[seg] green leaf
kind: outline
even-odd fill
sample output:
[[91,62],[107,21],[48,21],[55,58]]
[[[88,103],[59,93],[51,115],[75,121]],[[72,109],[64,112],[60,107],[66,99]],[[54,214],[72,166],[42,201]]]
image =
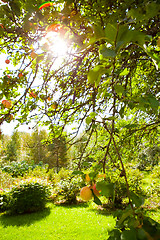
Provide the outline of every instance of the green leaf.
[[76,170],[78,171],[74,171],[73,170],[72,175],[83,175],[85,174],[81,171],[80,171]]
[[109,236],[108,240],[120,240],[121,233],[120,232],[118,229],[115,229],[109,232],[110,238]]
[[121,107],[121,109],[119,111],[119,113],[122,119],[124,116],[124,114],[125,106]]
[[124,128],[131,129],[139,126],[137,125],[139,124],[128,124],[124,126]]
[[128,74],[129,72],[129,71],[126,67],[120,74],[120,76],[124,76]]
[[94,25],[93,28],[94,29],[95,41],[99,40],[105,37],[105,35],[104,30],[103,30],[101,25]]
[[126,211],[125,211],[122,215],[120,219],[117,223],[117,226],[120,226],[129,215],[130,217],[133,213],[133,210],[131,209]]
[[142,19],[142,15],[141,10],[140,8],[131,8],[128,12],[127,14],[129,18],[130,17],[135,18],[135,19],[140,20]]
[[145,233],[144,229],[141,228],[137,230],[137,236],[139,240],[147,240],[148,239],[146,235],[146,231]]
[[98,114],[94,112],[92,112],[91,111],[90,116],[92,119],[96,117],[95,116]]
[[88,116],[86,119],[86,124],[89,125],[92,121],[92,117]]
[[105,196],[106,197],[114,197],[114,193],[115,185],[112,183],[107,183],[104,179],[103,181],[97,182],[96,185],[97,190],[101,191],[101,195]]
[[103,65],[97,65],[97,66],[90,70],[87,76],[88,82],[92,84],[96,83],[96,85],[98,85],[100,81],[102,74],[104,74],[105,70],[106,71]]
[[155,16],[159,13],[160,9],[160,3],[159,5],[157,1],[157,5],[155,1],[152,2],[147,4],[146,7],[146,14],[145,14],[147,18],[148,19],[149,19]]
[[106,118],[106,120],[110,121],[115,120],[116,120],[116,117],[111,116],[111,117]]
[[124,87],[122,85],[118,84],[117,83],[114,87],[115,90],[118,95],[121,96],[122,95],[124,91]]
[[118,34],[117,38],[116,47],[117,50],[126,43],[130,41],[130,36],[128,34],[130,30],[129,31],[128,26],[124,25],[120,25],[119,27]]
[[155,239],[160,239],[156,237],[160,236],[160,224],[151,218],[146,216],[143,216],[143,228],[148,234],[154,238],[155,236]]
[[93,189],[91,189],[94,199],[94,202],[98,205],[102,205],[102,203],[100,199],[95,195]]
[[142,32],[135,30],[134,29],[133,34],[132,41],[137,42],[142,48],[145,43],[146,35]]
[[116,57],[116,52],[113,50],[109,49],[105,47],[106,48],[104,48],[100,50],[100,55],[101,53],[103,57],[106,58],[111,58],[109,57],[113,58]]
[[113,24],[108,23],[105,29],[105,35],[108,42],[109,43],[111,43],[113,45],[115,41],[117,33],[117,23]]
[[134,207],[139,207],[144,204],[144,198],[141,196],[136,195],[134,192],[130,192],[130,197],[132,201],[132,204],[136,206]]
[[121,235],[121,240],[138,240],[137,235],[136,229],[134,228],[129,229],[131,230],[124,230]]
[[150,96],[149,98],[148,96],[148,100],[150,104],[151,108],[157,110],[160,105],[159,101],[153,96]]

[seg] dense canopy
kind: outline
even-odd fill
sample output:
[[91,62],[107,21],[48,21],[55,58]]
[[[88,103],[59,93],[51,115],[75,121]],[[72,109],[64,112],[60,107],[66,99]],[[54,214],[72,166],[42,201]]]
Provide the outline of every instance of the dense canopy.
[[[145,136],[156,136],[160,122],[159,117],[160,95],[159,76],[160,59],[159,55],[160,45],[160,35],[159,31],[160,25],[159,16],[160,4],[156,1],[143,0],[139,1],[134,0],[114,1],[99,0],[85,1],[73,0],[44,2],[40,0],[30,1],[9,0],[1,2],[0,11],[1,26],[0,31],[0,51],[6,55],[5,66],[3,73],[1,69],[0,86],[1,110],[0,117],[1,125],[5,121],[10,122],[13,118],[19,121],[19,124],[26,123],[29,127],[33,119],[35,124],[47,125],[52,137],[57,138],[67,129],[70,135],[68,143],[72,145],[82,128],[87,134],[84,145],[79,156],[79,168],[81,168],[81,159],[86,157],[85,150],[91,140],[93,147],[97,144],[97,135],[104,135],[108,142],[101,143],[102,153],[102,158],[98,160],[103,166],[104,173],[108,155],[112,159],[116,151],[117,157],[120,161],[123,169],[122,156],[126,158],[125,149],[128,149],[127,144],[132,144],[140,140]],[[111,144],[115,150],[111,152]],[[121,154],[118,149],[121,149]]]
[[[61,0],[45,2],[41,0],[5,0],[0,3],[0,53],[7,58],[0,64],[5,66],[0,70],[0,99],[1,103],[0,124],[5,121],[10,122],[16,119],[20,124],[25,123],[30,127],[31,123],[47,126],[52,139],[59,139],[68,130],[67,146],[77,143],[80,131],[82,139],[78,156],[77,167],[80,171],[85,164],[93,164],[93,175],[98,172],[106,173],[108,164],[120,171],[120,177],[124,177],[126,183],[127,193],[134,217],[136,216],[134,210],[134,201],[139,204],[139,199],[134,194],[130,192],[124,163],[133,160],[139,150],[140,143],[146,144],[159,141],[160,109],[160,31],[160,5],[159,0],[129,0]],[[104,184],[99,185],[105,193]]]

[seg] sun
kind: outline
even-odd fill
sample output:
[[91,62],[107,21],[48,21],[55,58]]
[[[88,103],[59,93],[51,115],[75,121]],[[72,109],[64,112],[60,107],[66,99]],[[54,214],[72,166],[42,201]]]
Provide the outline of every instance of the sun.
[[45,37],[42,38],[41,43],[42,49],[45,48],[51,53],[52,53],[53,56],[58,58],[62,57],[66,57],[66,56],[68,53],[69,47],[67,41],[68,40],[63,39],[58,33],[53,31],[49,31],[45,36]]

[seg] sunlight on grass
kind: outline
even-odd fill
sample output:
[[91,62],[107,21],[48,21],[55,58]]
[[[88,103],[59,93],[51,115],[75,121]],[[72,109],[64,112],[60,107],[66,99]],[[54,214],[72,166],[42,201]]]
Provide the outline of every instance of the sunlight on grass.
[[84,240],[93,239],[91,240],[103,239],[103,240],[108,238],[108,230],[110,230],[114,227],[115,221],[112,215],[104,214],[99,213],[99,212],[83,206],[67,207],[49,205],[50,207],[42,212],[17,216],[7,216],[1,215],[0,220],[0,240],[20,240],[24,239],[31,240],[42,240],[46,239],[48,240],[52,239],[57,240]]

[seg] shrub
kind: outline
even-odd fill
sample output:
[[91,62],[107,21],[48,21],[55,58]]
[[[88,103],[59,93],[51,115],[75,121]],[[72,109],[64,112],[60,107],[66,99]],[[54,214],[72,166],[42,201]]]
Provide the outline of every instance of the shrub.
[[2,169],[2,171],[8,173],[13,177],[23,176],[25,172],[28,172],[29,168],[29,164],[24,161],[20,162],[12,161],[14,162],[8,163],[8,164],[3,166]]
[[[127,196],[127,189],[125,180],[124,176],[123,171],[119,172],[121,171],[117,168],[111,169],[108,168],[106,174],[106,183],[111,184],[113,184],[114,188],[114,197],[113,196],[108,196],[110,203],[115,204],[113,205],[117,208],[119,208],[123,207],[122,203],[124,198],[128,197]],[[127,170],[126,172],[129,186],[130,190],[139,195],[139,194],[143,194],[142,188],[141,188],[143,176],[143,173],[139,172],[141,171],[137,169],[135,169],[131,166],[128,165],[126,168],[127,168]],[[99,178],[98,181],[96,182],[99,182]]]
[[160,147],[156,145],[151,146],[153,147],[149,147],[142,149],[143,150],[139,153],[138,162],[138,163],[137,167],[142,171],[147,169],[147,168],[151,169],[155,166],[158,165],[160,157]]
[[14,179],[12,177],[9,173],[2,172],[2,170],[0,170],[0,187],[1,189],[5,189],[10,188],[10,187],[13,183]]
[[150,176],[150,178],[151,184],[146,188],[147,192],[147,194],[148,196],[153,195],[157,195],[157,198],[159,198],[160,194],[160,185],[159,181],[160,175],[160,165],[156,166],[155,166],[149,176]]
[[4,189],[0,189],[0,212],[3,212],[8,209],[9,196],[8,192],[3,190]]
[[41,169],[45,169],[45,171],[47,167],[48,169],[48,165],[44,165],[41,161],[39,164],[34,164],[34,162],[30,163],[29,163],[25,161],[18,162],[14,161],[10,163],[6,165],[5,164],[2,168],[2,171],[8,173],[13,177],[16,177],[23,176],[29,172],[29,171],[33,170],[38,167]]
[[81,177],[72,177],[71,179],[71,177],[63,180],[62,180],[58,183],[57,184],[57,188],[56,186],[57,192],[57,196],[63,197],[61,198],[66,202],[64,203],[71,204],[76,203],[77,201],[76,196],[79,192],[81,187],[83,186],[82,179]]
[[71,172],[71,171],[64,168],[60,168],[62,169],[57,173],[55,173],[53,181],[54,184],[55,182],[55,184],[61,181],[61,180],[65,180],[66,179],[70,176]]
[[49,197],[50,193],[49,187],[47,183],[41,180],[37,179],[25,179],[27,180],[20,181],[17,185],[13,186],[10,192],[10,196],[9,209],[11,213],[17,213],[19,214],[29,212],[33,212],[41,210],[44,208],[47,201]]
[[28,178],[39,178],[43,180],[46,180],[48,177],[48,172],[47,174],[48,167],[47,163],[46,165],[40,166],[41,165],[37,165],[32,169],[31,169],[27,172],[26,173],[24,176]]

